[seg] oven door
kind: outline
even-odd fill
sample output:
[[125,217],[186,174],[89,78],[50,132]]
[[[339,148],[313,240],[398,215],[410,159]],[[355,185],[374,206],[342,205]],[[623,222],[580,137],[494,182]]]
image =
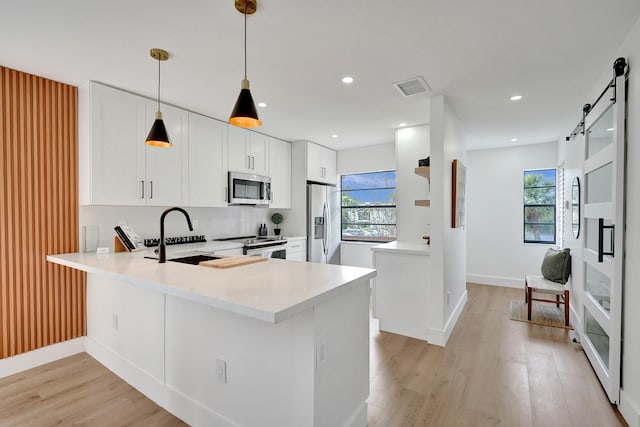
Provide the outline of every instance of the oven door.
[[247,255],[257,256],[269,258],[273,258],[286,259],[286,245],[281,245],[279,246],[274,246],[258,248],[244,248],[244,254]]

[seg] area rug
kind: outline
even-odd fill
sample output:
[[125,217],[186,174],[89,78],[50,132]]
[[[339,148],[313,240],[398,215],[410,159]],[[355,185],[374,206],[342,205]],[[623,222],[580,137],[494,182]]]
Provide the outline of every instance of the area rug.
[[527,320],[527,303],[521,300],[511,300],[510,316],[511,320],[521,321],[534,324],[569,329],[573,329],[573,326],[565,326],[564,317],[564,307],[562,304],[558,309],[554,304],[548,303],[544,303],[533,301],[531,321]]

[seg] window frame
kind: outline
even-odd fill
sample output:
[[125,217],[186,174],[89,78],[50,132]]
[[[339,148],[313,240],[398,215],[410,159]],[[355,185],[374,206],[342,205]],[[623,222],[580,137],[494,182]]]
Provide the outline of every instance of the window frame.
[[[385,187],[359,188],[355,190],[343,189],[343,181],[344,177],[356,175],[375,174],[380,174],[394,172],[397,180],[397,169],[389,169],[391,170],[371,171],[345,174],[339,175],[340,189],[340,236],[341,242],[385,243],[397,240],[397,198],[395,204],[389,204],[370,206],[372,205],[342,205],[342,196],[345,192],[349,192],[361,190],[388,190],[392,189],[397,191],[397,184],[393,187]],[[395,209],[396,219],[395,223],[345,223],[342,214],[344,209]],[[347,236],[347,239],[343,233],[345,224],[349,224],[359,226],[363,225],[380,226],[391,226],[395,227],[395,237],[373,236]]]
[[[522,175],[522,195],[523,215],[522,222],[523,226],[522,231],[522,238],[523,244],[546,245],[556,245],[558,241],[558,216],[558,167],[549,167],[547,168],[536,168],[523,170]],[[528,172],[542,172],[550,170],[554,171],[554,183],[553,187],[554,191],[554,200],[553,204],[542,204],[538,203],[532,204],[527,204],[525,201],[525,192],[527,188],[551,188],[551,186],[531,187],[525,187],[525,177]],[[527,225],[535,224],[542,225],[551,225],[551,223],[535,223],[527,222],[527,208],[543,208],[548,207],[554,208],[552,216],[553,220],[553,241],[543,240],[534,240],[526,238],[526,229]]]

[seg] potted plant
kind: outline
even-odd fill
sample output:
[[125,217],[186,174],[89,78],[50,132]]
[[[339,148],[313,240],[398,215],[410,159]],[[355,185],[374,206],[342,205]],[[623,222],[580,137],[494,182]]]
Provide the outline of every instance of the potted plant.
[[282,214],[275,212],[271,217],[271,221],[275,224],[274,233],[276,235],[280,235],[281,229],[279,228],[279,224],[283,223],[284,218]]

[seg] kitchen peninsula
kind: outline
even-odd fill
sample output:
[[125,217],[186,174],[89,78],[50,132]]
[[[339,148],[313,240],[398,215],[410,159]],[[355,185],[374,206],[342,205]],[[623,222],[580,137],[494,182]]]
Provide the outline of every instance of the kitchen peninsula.
[[73,253],[47,256],[48,261],[87,272],[87,352],[150,398],[191,425],[204,426],[365,426],[369,379],[369,281],[377,272],[371,269],[273,259],[230,269],[218,269],[168,262],[164,264],[130,253],[104,254]]

